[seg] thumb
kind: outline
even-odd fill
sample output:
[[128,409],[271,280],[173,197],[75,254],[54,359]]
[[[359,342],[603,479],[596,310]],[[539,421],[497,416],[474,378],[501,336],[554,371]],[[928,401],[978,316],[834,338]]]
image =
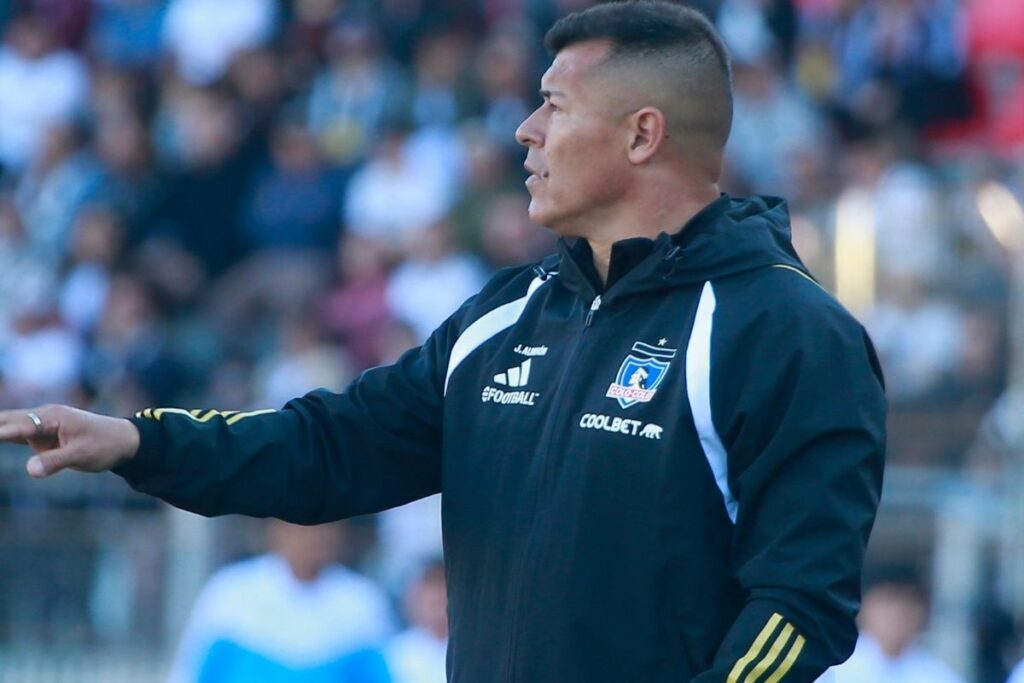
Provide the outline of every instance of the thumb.
[[63,447],[39,453],[30,458],[25,467],[31,476],[38,479],[49,476],[70,466],[74,463],[76,452],[69,446]]

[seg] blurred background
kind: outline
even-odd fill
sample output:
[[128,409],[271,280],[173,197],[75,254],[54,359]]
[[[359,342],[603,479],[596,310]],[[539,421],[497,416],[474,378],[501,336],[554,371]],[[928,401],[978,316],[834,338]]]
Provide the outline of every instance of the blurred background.
[[[540,41],[555,18],[592,4],[586,0],[0,0],[0,409],[60,401],[119,416],[153,405],[245,410],[276,406],[317,386],[341,389],[366,367],[388,362],[419,342],[498,268],[537,259],[553,249],[553,235],[529,223],[516,126],[538,103],[539,77],[549,62]],[[703,0],[691,2],[713,18],[733,52],[736,107],[724,191],[783,195],[791,202],[796,248],[817,278],[865,323],[883,359],[891,404],[889,457],[883,504],[870,549],[871,606],[860,624],[892,665],[927,661],[932,675],[862,673],[842,680],[1002,683],[1024,651],[1024,304],[1024,5],[1020,0]],[[315,646],[295,636],[297,652],[319,647],[348,672],[331,681],[443,681],[444,603],[437,499],[327,528],[304,542],[330,550],[311,558],[301,552],[303,532],[238,518],[203,520],[134,494],[117,477],[69,474],[39,483],[24,475],[22,449],[0,452],[0,681],[124,681],[197,680],[197,655],[242,616],[230,587],[256,581],[247,597],[266,591],[261,634],[280,645],[272,623],[311,595],[289,589],[315,584],[343,608],[308,617],[341,637]]]

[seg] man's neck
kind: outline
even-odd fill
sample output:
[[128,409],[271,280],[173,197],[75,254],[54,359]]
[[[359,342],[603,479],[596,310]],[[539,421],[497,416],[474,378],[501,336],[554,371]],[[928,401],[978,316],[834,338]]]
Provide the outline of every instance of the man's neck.
[[638,237],[655,238],[662,232],[672,233],[679,230],[704,208],[720,196],[718,185],[712,185],[706,192],[696,193],[689,196],[663,197],[653,206],[643,207],[633,211],[625,212],[618,220],[610,221],[600,230],[586,237],[592,251],[595,268],[603,283],[607,282],[613,244],[621,240]]

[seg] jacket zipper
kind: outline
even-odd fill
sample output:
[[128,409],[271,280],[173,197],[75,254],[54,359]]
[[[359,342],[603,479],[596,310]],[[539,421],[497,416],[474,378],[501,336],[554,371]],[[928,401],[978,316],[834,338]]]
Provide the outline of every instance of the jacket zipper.
[[[515,582],[512,605],[512,614],[506,661],[507,683],[515,683],[515,665],[514,656],[516,649],[520,599],[522,584],[531,555],[534,534],[533,533],[527,543]],[[587,330],[592,325],[595,314],[601,308],[601,296],[597,294],[592,301],[585,318],[583,327],[565,363],[552,402],[556,408],[562,405],[561,398],[565,390],[570,362],[578,353]],[[552,439],[548,439],[548,444],[544,451],[540,491],[538,495],[537,507],[539,511],[550,477],[550,456]],[[552,416],[553,424],[557,424],[558,412]]]
[[601,305],[601,296],[597,295],[593,300],[586,317],[584,327],[589,328],[592,323],[594,315],[599,309]]

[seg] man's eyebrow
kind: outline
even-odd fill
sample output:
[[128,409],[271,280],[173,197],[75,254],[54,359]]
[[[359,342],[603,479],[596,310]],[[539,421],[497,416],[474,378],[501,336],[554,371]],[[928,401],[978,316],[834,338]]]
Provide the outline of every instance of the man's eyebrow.
[[538,91],[542,98],[546,100],[555,97],[563,97],[566,95],[560,91],[554,91],[543,89]]

